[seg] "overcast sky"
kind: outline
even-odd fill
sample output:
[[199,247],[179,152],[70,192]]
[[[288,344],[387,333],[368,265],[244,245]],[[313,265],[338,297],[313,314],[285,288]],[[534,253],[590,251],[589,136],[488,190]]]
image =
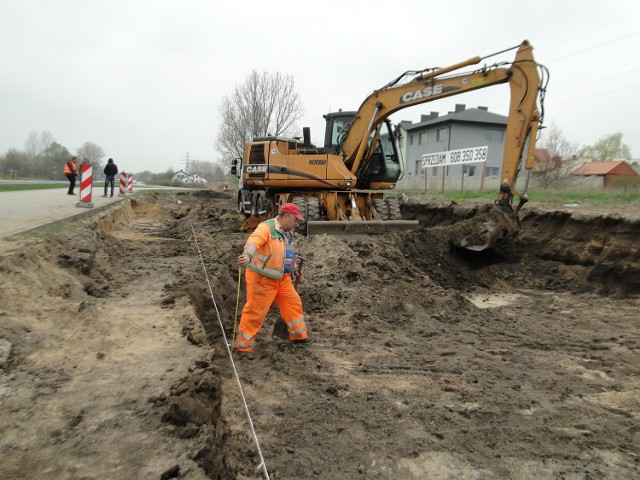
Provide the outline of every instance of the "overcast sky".
[[[549,68],[551,76],[545,103],[545,123],[558,125],[567,140],[580,146],[592,144],[608,134],[621,132],[635,159],[640,158],[640,49],[640,4],[635,0],[541,0],[533,3],[508,0],[460,0],[456,2],[355,0],[242,1],[182,0],[0,0],[0,155],[12,147],[23,151],[28,133],[46,131],[73,153],[86,141],[96,143],[126,171],[182,169],[186,157],[210,162],[220,158],[213,145],[219,128],[219,102],[254,70],[292,75],[304,105],[305,117],[298,127],[311,126],[313,141],[322,143],[324,112],[356,109],[371,91],[408,70],[447,66],[477,55],[482,56],[517,45],[526,38],[533,44],[535,60]],[[502,85],[397,112],[392,119],[418,121],[421,114],[431,111],[448,112],[459,102],[470,107],[487,106],[491,112],[507,114],[508,90]]]

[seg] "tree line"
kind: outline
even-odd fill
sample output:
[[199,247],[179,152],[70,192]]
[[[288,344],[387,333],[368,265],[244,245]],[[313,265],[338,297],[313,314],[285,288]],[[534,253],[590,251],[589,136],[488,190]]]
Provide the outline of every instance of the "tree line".
[[[58,180],[64,179],[64,164],[74,156],[80,161],[85,158],[89,160],[98,175],[102,172],[106,163],[104,149],[98,145],[88,141],[76,149],[75,156],[66,147],[57,142],[51,132],[45,131],[38,133],[34,131],[29,134],[25,143],[24,151],[12,148],[0,156],[0,178],[18,178],[25,179]],[[191,159],[186,162],[185,169],[188,173],[194,173],[210,181],[227,181],[227,173],[223,167],[217,163]],[[175,172],[172,167],[163,172],[156,172],[146,171],[138,172],[135,176],[142,181],[160,184],[169,184]]]
[[[303,105],[292,76],[279,73],[259,72],[253,70],[243,82],[236,85],[231,93],[223,97],[219,109],[221,125],[215,140],[215,147],[222,158],[221,163],[196,160],[188,160],[184,170],[212,181],[227,181],[232,158],[243,158],[245,145],[257,137],[282,135],[292,137],[299,133],[296,123],[304,114]],[[581,148],[567,140],[558,126],[553,123],[542,131],[538,146],[546,150],[557,168],[548,169],[538,176],[544,185],[555,186],[568,176],[567,162],[577,158],[594,161],[602,161],[618,159],[631,159],[630,148],[622,142],[622,133],[606,135],[595,143]],[[0,157],[0,171],[3,176],[13,171],[21,178],[61,179],[64,162],[73,156],[68,149],[56,141],[50,132],[43,131],[39,134],[33,131],[26,140],[24,150],[11,149]],[[76,157],[89,159],[98,171],[103,171],[104,150],[93,142],[86,142],[76,150]],[[175,172],[171,169],[161,173],[141,172],[137,176],[144,181],[169,181]]]
[[629,146],[622,142],[623,135],[619,132],[603,136],[592,145],[580,147],[566,139],[561,129],[557,124],[552,122],[550,126],[544,128],[537,146],[545,150],[548,156],[546,165],[534,172],[534,177],[540,187],[550,189],[566,187],[575,179],[571,174],[580,166],[581,162],[592,161],[631,160],[631,151]]
[[[0,171],[3,176],[18,178],[33,178],[47,180],[60,180],[64,175],[63,171],[65,162],[73,156],[66,147],[57,142],[51,132],[45,131],[38,133],[34,131],[29,134],[25,142],[25,150],[19,150],[15,148],[10,149],[4,154],[0,156]],[[81,159],[86,158],[97,168],[102,168],[102,160],[105,155],[101,147],[91,142],[86,142],[77,148],[75,156]]]

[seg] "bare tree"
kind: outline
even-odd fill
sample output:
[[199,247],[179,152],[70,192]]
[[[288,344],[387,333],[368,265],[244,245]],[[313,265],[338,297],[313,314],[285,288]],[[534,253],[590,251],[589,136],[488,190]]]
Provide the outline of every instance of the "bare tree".
[[557,188],[565,186],[570,183],[572,179],[571,174],[576,167],[572,161],[575,157],[578,150],[577,145],[570,143],[565,137],[560,127],[552,121],[550,126],[544,129],[541,134],[541,140],[538,147],[546,150],[549,155],[550,162],[544,166],[541,170],[534,172],[534,177],[541,188]]
[[619,159],[631,159],[630,147],[627,145],[622,143],[622,133],[618,132],[601,138],[600,140],[593,145],[584,147],[579,154],[583,157],[591,159],[593,161],[605,161]]
[[27,177],[31,174],[28,170],[28,159],[26,154],[15,149],[9,149],[4,155],[0,155],[0,174],[9,178],[23,178]]
[[67,148],[55,141],[50,144],[42,151],[43,164],[45,168],[44,172],[39,172],[39,176],[42,178],[59,178],[63,173],[64,165],[71,155]]
[[295,124],[304,114],[300,98],[295,88],[293,77],[279,73],[272,73],[264,72],[260,74],[254,70],[247,78],[244,83],[235,87],[231,95],[223,97],[220,108],[221,120],[221,127],[216,140],[216,148],[222,155],[225,160],[242,157],[246,143],[250,142],[253,138],[268,135],[289,135]]
[[47,161],[43,153],[56,141],[52,133],[48,131],[42,131],[39,136],[37,132],[31,131],[25,142],[25,149],[24,153],[26,157],[26,165],[28,165],[28,169],[36,175],[42,176],[46,178],[48,174]]
[[101,161],[105,155],[103,148],[94,143],[86,141],[82,146],[77,149],[76,155],[79,157],[88,159],[95,168],[94,175],[99,172],[102,172],[102,165]]

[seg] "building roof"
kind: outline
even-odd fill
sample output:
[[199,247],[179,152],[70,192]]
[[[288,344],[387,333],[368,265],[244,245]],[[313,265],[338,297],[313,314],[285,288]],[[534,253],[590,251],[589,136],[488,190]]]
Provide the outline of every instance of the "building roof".
[[471,108],[467,109],[464,105],[456,105],[456,111],[447,114],[442,116],[438,116],[437,112],[432,112],[432,119],[427,116],[423,116],[424,120],[417,123],[410,123],[403,121],[402,123],[407,131],[414,130],[430,126],[451,122],[458,122],[481,123],[489,124],[506,125],[507,121],[507,117],[502,115],[496,114],[488,111],[485,107]]
[[544,172],[552,170],[558,167],[561,160],[552,158],[548,150],[543,148],[536,148],[534,156],[535,161],[533,169],[534,172]]
[[578,176],[603,175],[623,175],[638,176],[638,173],[634,170],[624,161],[596,161],[585,163],[571,174]]

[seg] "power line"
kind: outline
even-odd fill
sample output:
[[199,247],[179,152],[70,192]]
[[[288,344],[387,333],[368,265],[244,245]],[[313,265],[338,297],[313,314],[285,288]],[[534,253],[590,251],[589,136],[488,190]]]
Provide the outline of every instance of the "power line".
[[557,41],[551,44],[545,45],[540,48],[547,48],[552,47],[557,45],[579,37],[596,31],[600,29],[620,22],[628,19],[640,13],[640,10],[630,14],[626,14],[625,16],[609,22],[597,26],[589,30],[584,31]]
[[630,37],[637,36],[640,32],[640,31],[636,31],[618,38],[605,42],[598,43],[596,46],[582,50],[554,59],[547,62],[549,63],[575,56],[598,49],[604,46],[619,42]]
[[615,93],[633,88],[639,88],[640,84],[632,85],[611,90],[602,91],[588,95],[567,100],[559,101],[553,101],[552,105],[562,104],[594,97],[608,94]]

